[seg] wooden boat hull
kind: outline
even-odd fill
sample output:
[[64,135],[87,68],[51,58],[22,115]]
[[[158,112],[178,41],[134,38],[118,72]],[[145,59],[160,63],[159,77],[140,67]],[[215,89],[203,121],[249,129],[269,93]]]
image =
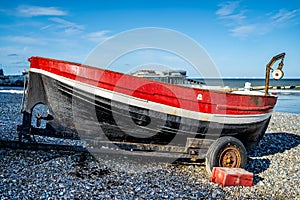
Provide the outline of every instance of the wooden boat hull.
[[75,133],[84,138],[98,138],[113,141],[166,145],[174,145],[185,146],[188,138],[207,139],[216,139],[221,136],[233,136],[241,140],[246,147],[253,147],[262,137],[268,125],[272,111],[277,99],[273,96],[257,96],[234,94],[176,86],[148,80],[119,73],[68,62],[36,57],[30,58],[29,82],[26,94],[26,102],[24,106],[24,112],[28,114],[31,121],[33,108],[38,104],[43,104],[47,106],[54,120],[48,122],[47,128],[62,134]]

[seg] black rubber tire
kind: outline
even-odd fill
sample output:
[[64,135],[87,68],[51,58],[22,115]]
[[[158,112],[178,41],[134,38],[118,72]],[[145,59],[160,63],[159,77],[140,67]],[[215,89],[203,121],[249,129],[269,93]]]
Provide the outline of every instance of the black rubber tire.
[[206,163],[206,171],[208,172],[209,176],[212,172],[213,167],[229,167],[227,166],[222,164],[220,160],[224,153],[231,150],[231,154],[236,155],[236,162],[233,163],[231,167],[245,168],[246,167],[247,159],[247,154],[246,149],[243,144],[240,140],[234,137],[229,136],[225,136],[217,139],[209,148],[207,152],[205,161]]

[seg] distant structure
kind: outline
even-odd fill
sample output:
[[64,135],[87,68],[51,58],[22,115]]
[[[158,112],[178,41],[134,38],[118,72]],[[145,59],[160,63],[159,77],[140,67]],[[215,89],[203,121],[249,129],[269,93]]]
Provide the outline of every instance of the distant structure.
[[13,86],[20,87],[24,86],[24,79],[26,79],[28,75],[27,75],[28,73],[26,71],[22,72],[22,75],[4,75],[4,73],[3,69],[0,69],[0,86]]
[[186,73],[186,71],[182,70],[177,70],[161,71],[153,70],[143,69],[135,72],[131,73],[131,75],[139,77],[147,78],[153,80],[174,84],[181,85],[187,84]]

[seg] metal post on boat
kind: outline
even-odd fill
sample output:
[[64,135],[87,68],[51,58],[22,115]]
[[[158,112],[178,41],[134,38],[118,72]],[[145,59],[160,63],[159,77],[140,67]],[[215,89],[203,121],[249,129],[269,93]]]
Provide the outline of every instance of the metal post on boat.
[[273,64],[277,61],[281,59],[281,61],[278,66],[276,70],[273,70],[272,74],[274,79],[277,80],[281,79],[283,76],[282,68],[284,64],[283,65],[284,56],[285,58],[285,53],[281,53],[273,57],[266,66],[266,70],[265,85],[265,96],[268,96],[269,83],[270,75],[271,68]]

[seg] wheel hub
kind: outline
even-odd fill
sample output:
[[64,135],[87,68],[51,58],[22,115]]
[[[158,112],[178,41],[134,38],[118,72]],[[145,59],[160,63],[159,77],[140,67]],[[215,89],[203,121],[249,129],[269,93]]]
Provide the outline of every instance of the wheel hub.
[[229,146],[230,147],[226,147],[223,151],[222,150],[219,159],[219,166],[225,167],[229,167],[231,168],[235,167],[236,168],[240,167],[241,160],[241,156],[239,152],[235,147]]

